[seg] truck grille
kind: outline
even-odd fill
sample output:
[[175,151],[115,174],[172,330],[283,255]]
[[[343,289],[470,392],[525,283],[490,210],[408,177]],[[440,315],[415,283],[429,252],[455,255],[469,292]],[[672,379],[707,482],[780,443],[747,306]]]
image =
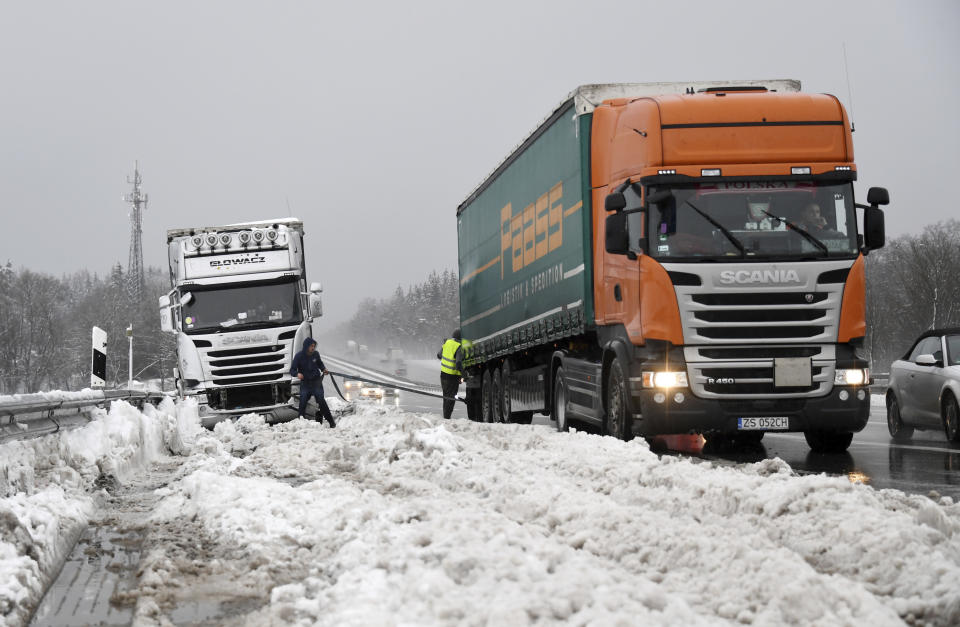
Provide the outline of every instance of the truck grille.
[[212,381],[216,385],[247,385],[255,383],[268,383],[278,381],[284,378],[286,373],[286,346],[277,344],[205,351],[205,360],[210,372]]
[[[838,327],[844,284],[817,281],[834,271],[848,269],[852,261],[841,261],[780,264],[781,269],[795,269],[801,280],[790,285],[774,284],[741,285],[721,282],[724,271],[742,269],[743,265],[668,264],[667,271],[695,273],[702,279],[701,286],[690,282],[674,285],[680,312],[689,381],[694,394],[703,398],[727,399],[803,397],[827,395],[833,384]],[[812,385],[808,387],[774,387],[774,358],[811,358]]]

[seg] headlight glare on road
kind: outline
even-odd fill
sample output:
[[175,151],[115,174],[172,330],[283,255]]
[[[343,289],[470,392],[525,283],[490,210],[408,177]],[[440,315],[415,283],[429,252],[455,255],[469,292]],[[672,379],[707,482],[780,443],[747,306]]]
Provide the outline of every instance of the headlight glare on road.
[[850,385],[854,386],[866,384],[869,380],[869,369],[837,369],[835,375],[835,385]]

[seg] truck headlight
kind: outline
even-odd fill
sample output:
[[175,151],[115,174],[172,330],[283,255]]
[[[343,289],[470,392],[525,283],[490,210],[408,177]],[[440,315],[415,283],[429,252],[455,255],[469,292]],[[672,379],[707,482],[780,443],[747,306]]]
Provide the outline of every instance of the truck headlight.
[[642,383],[644,388],[665,388],[688,387],[688,381],[686,372],[678,371],[663,371],[659,372],[649,371],[642,372]]
[[866,384],[870,380],[869,369],[836,369],[834,385],[849,385],[854,386]]

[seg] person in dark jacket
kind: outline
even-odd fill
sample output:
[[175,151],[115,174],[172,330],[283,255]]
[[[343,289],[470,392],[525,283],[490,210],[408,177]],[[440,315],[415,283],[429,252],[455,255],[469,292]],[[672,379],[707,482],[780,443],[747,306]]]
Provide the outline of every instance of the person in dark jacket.
[[300,418],[304,418],[307,405],[312,395],[315,399],[318,407],[317,415],[327,420],[331,428],[335,427],[335,421],[325,400],[323,390],[322,379],[328,372],[316,350],[317,343],[314,339],[308,337],[303,344],[303,350],[297,353],[293,359],[290,374],[300,380],[300,391],[299,414]]
[[443,403],[443,419],[450,419],[455,405],[453,398],[457,394],[462,377],[463,361],[462,336],[459,328],[453,331],[452,338],[446,339],[436,357],[441,360],[441,387],[444,398]]

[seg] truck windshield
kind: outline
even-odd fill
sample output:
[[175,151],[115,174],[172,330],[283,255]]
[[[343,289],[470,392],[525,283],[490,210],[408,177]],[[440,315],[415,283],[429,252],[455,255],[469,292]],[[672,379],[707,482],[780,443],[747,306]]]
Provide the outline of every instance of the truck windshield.
[[651,238],[648,249],[651,256],[663,259],[692,258],[754,258],[850,256],[858,253],[852,183],[820,184],[811,182],[774,181],[770,182],[730,182],[704,183],[648,189],[648,197],[659,191],[657,203],[651,205],[648,215]]
[[248,284],[236,286],[196,286],[191,288],[192,299],[182,307],[182,329],[188,334],[207,333],[298,324],[302,321],[299,281],[294,277],[283,282]]

